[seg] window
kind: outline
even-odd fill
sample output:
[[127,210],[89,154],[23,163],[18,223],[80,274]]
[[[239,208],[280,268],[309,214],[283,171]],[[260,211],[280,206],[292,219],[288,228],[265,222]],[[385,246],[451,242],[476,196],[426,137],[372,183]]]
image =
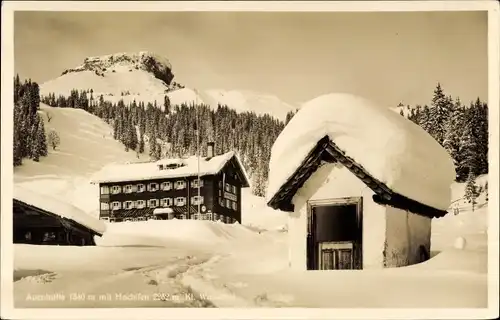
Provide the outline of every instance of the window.
[[225,206],[227,208],[231,208],[231,200],[227,199],[225,199],[225,203],[226,201]]
[[233,210],[237,210],[237,203],[234,201],[232,201],[232,208]]
[[194,188],[203,187],[203,180],[199,179],[196,179],[191,182],[191,187]]
[[125,201],[124,204],[124,209],[132,209],[133,207],[133,201]]
[[230,192],[231,190],[230,186],[231,188],[230,184],[226,183],[225,186],[225,191]]
[[113,202],[112,203],[112,210],[117,210],[121,209],[121,203],[117,201]]
[[185,197],[177,197],[176,199],[175,197],[174,204],[177,206],[185,206],[186,202],[185,204],[186,201]]
[[109,194],[109,187],[105,185],[100,187],[100,192],[102,195],[106,195]]
[[175,189],[179,190],[180,189],[184,189],[185,187],[185,181],[181,180],[177,181],[176,180]]
[[164,198],[160,200],[160,206],[164,207],[168,207],[172,206],[172,199],[170,198]]
[[202,196],[195,196],[191,197],[191,203],[194,205],[203,204],[204,202],[204,197]]
[[219,197],[223,196],[222,195],[222,190],[217,191],[219,192]]
[[232,193],[234,194],[238,193],[237,192],[236,186],[232,185],[231,188],[232,186]]
[[169,182],[162,182],[161,185],[161,190],[171,190],[171,183]]
[[149,199],[148,202],[148,207],[151,208],[156,208],[158,205],[158,199]]
[[219,181],[218,185],[219,183],[219,188],[222,188],[222,181]]
[[101,202],[101,210],[109,210],[109,203],[105,202]]
[[156,183],[150,183],[148,186],[148,191],[153,192],[157,191],[158,189],[158,184]]
[[137,187],[137,192],[144,192],[145,190],[145,185],[143,184],[138,184]]
[[219,203],[223,208],[224,206],[224,199],[223,198],[219,198]]
[[136,203],[136,208],[140,209],[145,208],[145,201],[143,200],[137,200]]
[[113,186],[112,189],[112,194],[117,194],[121,192],[121,186]]
[[124,193],[132,193],[132,185],[126,185],[124,188]]

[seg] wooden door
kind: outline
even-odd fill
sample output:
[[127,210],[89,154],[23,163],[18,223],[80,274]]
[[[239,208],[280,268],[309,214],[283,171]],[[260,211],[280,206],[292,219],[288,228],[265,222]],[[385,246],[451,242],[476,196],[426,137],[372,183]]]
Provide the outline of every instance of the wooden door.
[[308,206],[307,245],[307,270],[314,270],[362,269],[362,207],[361,198],[341,198],[339,199],[329,199],[318,201],[309,201]]

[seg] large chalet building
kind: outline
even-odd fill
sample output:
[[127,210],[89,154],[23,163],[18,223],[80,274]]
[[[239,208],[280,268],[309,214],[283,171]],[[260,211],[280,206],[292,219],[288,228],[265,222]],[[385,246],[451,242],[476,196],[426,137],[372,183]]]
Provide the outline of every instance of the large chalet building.
[[155,162],[133,163],[106,166],[94,176],[92,183],[98,183],[100,192],[99,197],[100,207],[99,218],[110,222],[137,221],[156,219],[188,219],[220,221],[226,223],[241,222],[241,189],[250,186],[248,177],[244,168],[237,155],[233,151],[220,155],[214,155],[214,143],[207,143],[207,157],[191,157],[184,159],[163,159]]

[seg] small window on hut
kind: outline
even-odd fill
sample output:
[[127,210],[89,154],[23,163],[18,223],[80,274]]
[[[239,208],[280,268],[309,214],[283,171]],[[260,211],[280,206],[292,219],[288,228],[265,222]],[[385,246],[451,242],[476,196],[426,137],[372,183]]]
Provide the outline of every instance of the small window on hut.
[[175,197],[174,204],[177,206],[185,206],[186,202],[186,199],[183,197],[177,197],[176,199]]
[[109,203],[105,202],[101,202],[101,210],[109,210],[110,206],[109,207]]
[[237,193],[237,189],[236,186],[232,185],[231,187],[232,189],[232,193],[235,194]]
[[203,180],[199,179],[196,179],[191,182],[191,187],[194,188],[203,187]]
[[164,198],[160,200],[160,206],[164,207],[168,207],[172,206],[172,199],[170,198]]
[[158,190],[158,184],[156,183],[151,183],[148,185],[148,189],[150,192],[154,192]]
[[191,203],[194,205],[203,204],[204,202],[204,197],[202,196],[193,196],[191,199]]
[[102,195],[108,195],[109,193],[109,186],[105,185],[100,187],[100,191]]
[[171,190],[171,183],[167,181],[168,182],[162,182],[161,185],[161,190]]
[[145,208],[145,201],[143,200],[137,200],[136,203],[136,208],[140,209]]
[[121,209],[121,203],[117,201],[113,202],[112,203],[112,210],[117,210]]
[[137,187],[137,192],[141,193],[145,191],[145,185],[143,184],[138,184]]
[[151,199],[149,200],[148,201],[148,207],[151,208],[156,208],[158,205],[158,199]]
[[227,183],[225,185],[225,191],[230,192],[231,190],[231,185]]
[[112,194],[119,194],[121,191],[121,186],[113,186],[112,189]]
[[132,209],[133,207],[133,201],[125,201],[124,205],[124,209]]
[[133,189],[132,191],[132,185],[127,185],[123,188],[125,189],[124,192],[125,193],[132,193]]
[[185,181],[181,180],[177,181],[176,180],[175,189],[180,190],[178,189],[183,189],[187,186],[186,185]]

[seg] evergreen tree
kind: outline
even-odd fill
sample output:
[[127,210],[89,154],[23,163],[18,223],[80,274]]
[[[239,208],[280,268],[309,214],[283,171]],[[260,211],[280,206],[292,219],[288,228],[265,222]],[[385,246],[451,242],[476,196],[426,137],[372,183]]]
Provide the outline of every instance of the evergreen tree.
[[462,134],[460,138],[460,161],[456,170],[458,175],[459,181],[463,181],[463,177],[466,177],[472,173],[475,177],[479,172],[480,162],[479,155],[477,152],[477,142],[474,136],[473,123],[474,122],[470,121],[471,114],[469,111],[466,115],[465,121],[463,126],[463,130]]
[[432,101],[432,107],[430,110],[430,115],[428,131],[441,145],[444,141],[445,133],[445,124],[449,116],[450,109],[452,102],[450,98],[445,96],[443,91],[439,83],[434,91],[434,95]]
[[425,131],[429,133],[431,129],[432,124],[431,121],[431,115],[429,106],[425,105],[424,106],[420,115],[418,123]]
[[47,143],[45,130],[44,126],[44,122],[40,119],[38,123],[37,133],[38,149],[37,151],[39,156],[47,156],[48,152],[48,148]]
[[170,110],[171,106],[169,97],[166,94],[164,97],[164,103],[163,105],[165,114],[170,114]]
[[40,152],[39,146],[40,142],[39,140],[40,138],[38,134],[38,129],[40,120],[37,118],[32,127],[31,130],[30,134],[32,138],[31,143],[30,147],[29,145],[30,151],[30,157],[33,161],[38,162],[40,157]]
[[21,132],[22,123],[21,125],[22,120],[21,109],[19,105],[15,104],[14,108],[13,123],[13,161],[13,166],[18,166],[22,165],[23,152],[22,147],[22,130]]
[[468,176],[467,181],[465,188],[465,198],[468,202],[472,204],[472,210],[473,212],[477,203],[477,198],[479,195],[478,188],[475,180],[475,176],[471,171]]
[[[451,113],[445,125],[446,130],[444,139],[443,143],[443,147],[446,149],[453,159],[456,169],[460,166],[462,159],[460,151],[460,146],[461,138],[460,134],[462,129],[464,125],[464,110],[459,99],[456,99],[455,103],[450,112]],[[461,175],[457,172],[457,179]]]
[[139,142],[139,146],[138,151],[140,153],[144,153],[145,149],[145,145],[144,138],[143,134],[140,134]]

